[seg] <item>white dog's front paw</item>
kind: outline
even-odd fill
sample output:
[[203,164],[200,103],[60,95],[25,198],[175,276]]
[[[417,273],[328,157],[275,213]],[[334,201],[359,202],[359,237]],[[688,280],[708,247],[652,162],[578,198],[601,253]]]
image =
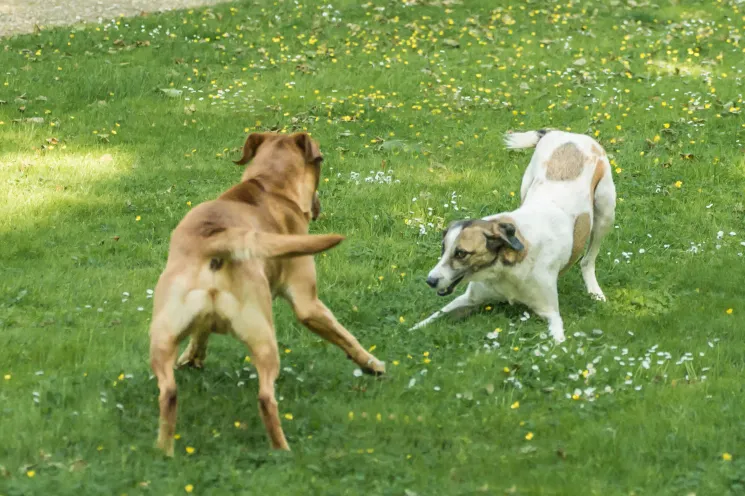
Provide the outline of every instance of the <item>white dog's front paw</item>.
[[425,320],[418,323],[409,329],[409,331],[413,331],[419,329],[423,327],[427,324],[427,321]]
[[558,323],[556,322],[549,325],[549,332],[551,336],[557,344],[564,342],[566,338],[565,337],[563,324],[560,320]]
[[589,292],[590,297],[594,300],[602,302],[606,302],[607,301],[605,296],[602,290],[598,289],[597,290]]
[[429,317],[421,321],[409,329],[409,331],[413,331],[421,328],[429,324],[436,319],[441,315],[440,311],[433,313],[430,317]]

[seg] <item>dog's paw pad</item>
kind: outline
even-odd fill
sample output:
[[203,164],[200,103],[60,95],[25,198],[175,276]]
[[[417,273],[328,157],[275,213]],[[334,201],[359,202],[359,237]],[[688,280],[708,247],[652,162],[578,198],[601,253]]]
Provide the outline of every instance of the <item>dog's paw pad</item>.
[[589,294],[592,299],[596,301],[605,302],[606,302],[606,299],[605,295],[601,292],[590,292]]
[[384,375],[386,371],[385,362],[383,362],[374,358],[370,358],[367,363],[366,366],[361,368],[366,374],[378,376]]
[[202,369],[204,365],[204,358],[185,357],[181,357],[176,364],[176,368],[191,367],[191,368]]

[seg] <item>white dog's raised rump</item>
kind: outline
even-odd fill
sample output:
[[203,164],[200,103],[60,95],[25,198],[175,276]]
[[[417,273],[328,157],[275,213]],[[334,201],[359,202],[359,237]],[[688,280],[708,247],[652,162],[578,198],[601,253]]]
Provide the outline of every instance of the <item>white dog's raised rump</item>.
[[488,301],[520,302],[548,320],[550,333],[558,343],[564,340],[564,327],[559,311],[557,284],[558,276],[570,268],[588,247],[580,266],[587,290],[594,298],[604,301],[605,297],[596,279],[595,264],[602,239],[612,227],[615,215],[616,194],[609,163],[605,152],[597,142],[588,136],[558,131],[539,130],[505,135],[506,148],[515,149],[537,147],[522,179],[520,207],[514,211],[502,213],[475,220],[464,220],[451,223],[443,236],[442,257],[427,277],[427,283],[442,296],[449,295],[462,280],[469,283],[466,292],[411,329],[417,329],[454,310],[470,309]]

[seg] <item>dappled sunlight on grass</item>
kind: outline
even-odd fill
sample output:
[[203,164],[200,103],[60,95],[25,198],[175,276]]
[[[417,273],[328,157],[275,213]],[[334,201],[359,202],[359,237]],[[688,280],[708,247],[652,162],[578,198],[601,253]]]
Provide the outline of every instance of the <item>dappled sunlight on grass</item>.
[[[64,215],[65,210],[73,206],[106,201],[117,191],[111,184],[131,169],[132,157],[127,153],[117,149],[105,154],[91,153],[74,153],[52,145],[51,149],[40,154],[8,153],[0,157],[0,178],[8,187],[6,197],[7,201],[0,205],[0,230],[14,229],[37,218],[42,219],[52,211]],[[108,186],[100,187],[105,182]]]

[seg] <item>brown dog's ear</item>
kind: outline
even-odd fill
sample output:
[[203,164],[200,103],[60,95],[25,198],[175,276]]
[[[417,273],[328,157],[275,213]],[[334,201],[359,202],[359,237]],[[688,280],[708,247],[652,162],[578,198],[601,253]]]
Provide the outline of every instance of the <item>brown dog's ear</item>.
[[323,159],[323,158],[318,145],[308,134],[303,132],[304,133],[296,133],[292,136],[295,142],[302,152],[303,152],[306,163],[310,163],[319,164]]
[[261,144],[265,141],[267,137],[267,133],[252,133],[247,138],[243,148],[243,152],[242,156],[239,160],[234,162],[239,165],[243,165],[249,162],[255,155],[257,150]]
[[487,249],[493,252],[497,252],[501,246],[506,245],[518,252],[523,251],[525,248],[522,242],[516,237],[516,228],[514,224],[507,222],[494,222],[491,227],[491,232],[485,232],[485,236],[487,240]]

